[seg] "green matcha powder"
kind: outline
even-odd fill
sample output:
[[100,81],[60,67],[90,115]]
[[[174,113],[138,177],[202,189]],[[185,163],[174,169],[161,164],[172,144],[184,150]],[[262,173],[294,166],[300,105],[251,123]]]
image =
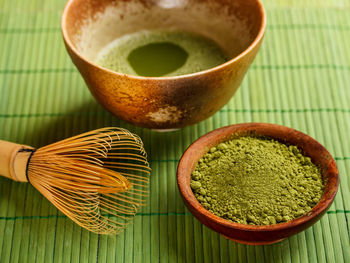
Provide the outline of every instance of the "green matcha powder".
[[242,224],[259,225],[267,225],[285,222],[299,217],[309,212],[319,201],[322,195],[324,186],[320,169],[312,163],[309,157],[305,157],[296,146],[289,146],[273,140],[251,137],[238,137],[211,148],[199,161],[191,177],[191,187],[200,204],[214,214],[225,219]]

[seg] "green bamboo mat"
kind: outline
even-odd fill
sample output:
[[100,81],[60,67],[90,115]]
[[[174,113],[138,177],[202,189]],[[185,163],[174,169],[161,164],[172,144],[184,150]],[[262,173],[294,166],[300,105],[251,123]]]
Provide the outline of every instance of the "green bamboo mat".
[[[157,133],[130,125],[116,119],[96,104],[66,53],[60,31],[60,18],[65,1],[59,0],[0,0],[0,138],[38,147],[81,132],[104,126],[120,126],[131,130],[142,137],[150,157],[152,172],[149,201],[125,232],[118,236],[103,236],[90,233],[77,226],[59,212],[31,186],[0,179],[0,262],[244,262],[350,262],[349,230],[350,212],[350,2],[344,0],[322,1],[306,1],[268,0],[264,1],[268,17],[268,23],[265,40],[258,55],[239,90],[230,102],[212,117],[196,125],[171,133]],[[251,121],[277,123],[298,129],[312,136],[325,145],[336,159],[340,172],[340,187],[334,203],[324,217],[311,228],[280,243],[266,246],[250,246],[237,244],[227,240],[202,225],[185,209],[177,188],[175,175],[178,160],[188,145],[201,135],[216,128],[231,124]]]

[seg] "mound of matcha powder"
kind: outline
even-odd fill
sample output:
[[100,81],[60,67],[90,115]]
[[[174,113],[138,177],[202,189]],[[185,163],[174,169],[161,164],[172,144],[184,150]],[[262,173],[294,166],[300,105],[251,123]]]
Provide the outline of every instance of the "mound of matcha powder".
[[267,225],[285,222],[299,217],[309,212],[319,201],[322,195],[324,187],[320,169],[312,163],[309,157],[305,157],[296,146],[288,146],[274,140],[247,136],[235,138],[211,148],[199,161],[191,176],[191,187],[200,204],[214,214],[225,219],[242,224],[261,225]]

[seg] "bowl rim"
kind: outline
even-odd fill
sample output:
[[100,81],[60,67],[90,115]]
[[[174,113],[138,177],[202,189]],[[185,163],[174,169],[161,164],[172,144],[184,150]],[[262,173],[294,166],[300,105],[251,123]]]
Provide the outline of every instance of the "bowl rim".
[[[321,215],[325,212],[333,202],[339,186],[339,172],[334,159],[325,147],[308,135],[294,129],[282,125],[267,123],[255,123],[243,123],[230,125],[216,129],[210,132],[205,134],[192,143],[183,154],[179,162],[177,170],[177,182],[180,193],[191,213],[195,214],[191,211],[194,210],[204,218],[215,224],[231,229],[255,232],[270,232],[281,231],[291,229],[304,224]],[[185,184],[185,178],[191,176],[192,171],[188,172],[189,168],[184,166],[192,164],[194,168],[198,160],[189,164],[189,157],[193,155],[201,147],[203,150],[206,146],[206,150],[199,156],[201,156],[210,149],[207,146],[212,138],[222,138],[212,146],[229,139],[236,133],[242,132],[242,134],[247,133],[246,127],[250,132],[261,128],[274,129],[278,131],[290,132],[299,135],[304,142],[307,139],[310,143],[315,145],[319,149],[329,158],[327,166],[332,167],[331,171],[327,171],[324,173],[332,173],[335,177],[334,191],[330,192],[325,190],[322,195],[321,199],[312,209],[309,213],[298,218],[282,223],[267,225],[249,225],[232,222],[215,215],[204,208],[195,197],[189,184]],[[227,132],[227,134],[218,135],[222,132]],[[329,182],[327,182],[325,186],[329,186]],[[273,139],[273,136],[266,136],[269,137]],[[207,143],[203,146],[201,143]],[[262,133],[258,135],[264,136]]]
[[72,43],[70,38],[67,32],[67,26],[66,22],[69,10],[72,4],[76,0],[68,0],[64,8],[63,13],[61,19],[61,29],[64,41],[67,45],[74,53],[80,59],[91,66],[115,75],[127,77],[132,79],[143,80],[172,80],[189,78],[201,76],[211,72],[215,72],[224,68],[238,61],[249,54],[263,39],[266,27],[266,12],[264,8],[261,0],[255,0],[260,12],[261,16],[262,16],[261,23],[258,33],[252,42],[239,54],[226,62],[214,67],[201,71],[193,73],[176,76],[160,77],[150,77],[136,76],[128,74],[117,72],[101,66],[87,59],[76,49]]

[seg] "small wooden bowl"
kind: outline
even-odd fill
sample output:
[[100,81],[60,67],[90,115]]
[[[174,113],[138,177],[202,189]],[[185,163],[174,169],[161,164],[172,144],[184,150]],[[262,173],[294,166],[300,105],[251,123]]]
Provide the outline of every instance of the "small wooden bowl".
[[[319,143],[314,139],[298,131],[284,126],[264,123],[245,123],[228,126],[218,129],[204,135],[194,142],[184,153],[179,163],[177,171],[177,181],[180,192],[187,207],[194,216],[202,223],[213,230],[234,241],[245,244],[257,245],[270,244],[278,242],[292,235],[299,233],[312,225],[322,217],[332,203],[337,191],[339,183],[339,173],[335,161],[327,150]],[[212,147],[220,143],[230,139],[233,135],[248,135],[250,134],[272,138],[286,144],[295,145],[301,149],[303,153],[311,158],[312,162],[321,168],[323,179],[326,182],[325,189],[320,201],[308,214],[293,220],[283,223],[265,226],[257,226],[234,223],[219,217],[206,210],[198,201],[194,195],[190,186],[191,174],[197,164],[198,160]]]

